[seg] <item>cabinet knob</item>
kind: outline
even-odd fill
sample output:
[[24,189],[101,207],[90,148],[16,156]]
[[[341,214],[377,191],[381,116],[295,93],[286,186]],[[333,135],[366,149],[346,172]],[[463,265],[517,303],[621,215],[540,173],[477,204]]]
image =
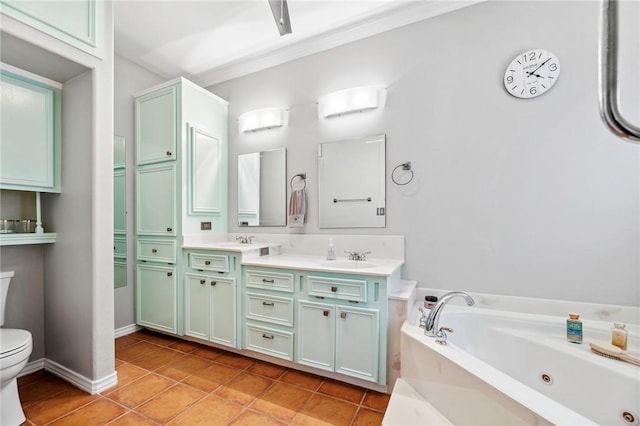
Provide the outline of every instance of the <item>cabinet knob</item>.
[[263,301],[262,304],[263,306],[267,306],[272,307],[274,306],[274,302],[269,302]]
[[337,287],[333,286],[331,288],[331,292],[335,292],[333,293],[337,292]]
[[264,283],[274,283],[274,279],[266,280],[268,279],[263,278],[262,281]]
[[206,264],[207,266],[211,264],[211,261],[210,260],[206,260],[205,262],[205,266]]
[[167,272],[167,276],[170,277],[172,277],[173,273],[171,272]]
[[206,282],[206,280],[205,279],[201,279],[200,282],[200,284],[205,284]]
[[263,333],[262,336],[265,339],[273,340],[274,338],[274,336],[272,335],[268,335]]
[[166,155],[169,156],[173,155],[172,154],[172,152],[170,151],[166,151]]
[[211,281],[211,286],[216,286],[217,284],[217,282],[215,281]]
[[155,248],[150,251],[153,253],[157,253],[157,248],[156,250]]
[[168,227],[166,228],[167,232],[172,232],[173,229],[170,227]]
[[345,319],[347,316],[348,315],[344,312],[341,312],[340,314],[340,318]]
[[327,317],[329,316],[329,312],[328,310],[324,310],[323,312],[323,316]]

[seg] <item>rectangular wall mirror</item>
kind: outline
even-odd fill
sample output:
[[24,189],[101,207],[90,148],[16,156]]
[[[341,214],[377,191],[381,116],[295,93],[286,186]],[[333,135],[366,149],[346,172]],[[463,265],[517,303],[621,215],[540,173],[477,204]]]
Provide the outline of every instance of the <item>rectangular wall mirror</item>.
[[114,201],[113,205],[114,209],[114,288],[125,287],[127,284],[127,273],[126,250],[127,246],[126,235],[126,168],[125,145],[125,138],[120,136],[114,136],[113,149],[113,181]]
[[238,222],[239,226],[286,226],[286,152],[284,148],[238,155]]
[[386,227],[385,186],[385,135],[374,135],[376,136],[320,144],[318,150],[319,200],[319,228],[329,228]]

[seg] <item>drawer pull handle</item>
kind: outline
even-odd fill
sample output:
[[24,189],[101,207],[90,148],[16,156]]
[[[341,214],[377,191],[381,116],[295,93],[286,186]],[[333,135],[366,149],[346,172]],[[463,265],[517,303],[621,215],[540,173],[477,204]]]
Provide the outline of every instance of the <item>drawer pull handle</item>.
[[201,279],[200,282],[201,285],[206,283],[206,280],[205,279]]
[[205,265],[209,266],[211,263],[211,261],[210,260],[206,260],[205,263]]
[[150,251],[153,253],[157,253],[157,249],[154,248]]
[[170,151],[166,151],[166,155],[169,156],[173,155],[172,154],[172,152]]
[[217,282],[215,281],[211,281],[211,286],[216,286],[217,284]]
[[173,273],[171,272],[167,272],[167,276],[170,277],[172,277]]
[[340,318],[344,319],[348,316],[347,315],[345,312],[341,312],[340,317]]
[[274,302],[269,302],[263,301],[262,304],[263,306],[267,306],[272,307],[274,306]]
[[273,284],[275,282],[274,279],[266,280],[268,279],[264,278],[262,280],[263,283],[271,283]]
[[262,338],[272,340],[274,339],[274,336],[272,335],[268,335],[263,333],[262,336]]
[[172,232],[173,229],[170,227],[168,227],[166,228],[167,232]]
[[331,292],[335,292],[333,293],[337,292],[337,287],[333,286],[331,288]]
[[323,316],[327,317],[329,316],[329,312],[328,310],[324,310],[323,312]]

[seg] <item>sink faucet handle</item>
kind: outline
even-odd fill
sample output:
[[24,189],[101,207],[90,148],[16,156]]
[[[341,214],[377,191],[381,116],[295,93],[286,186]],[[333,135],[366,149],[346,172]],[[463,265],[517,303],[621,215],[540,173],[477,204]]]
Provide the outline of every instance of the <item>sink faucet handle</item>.
[[366,261],[366,256],[367,254],[371,254],[371,251],[362,251],[357,254],[358,256],[358,260]]
[[248,242],[248,244],[252,244],[252,242],[255,237],[253,236],[249,236],[246,238]]
[[348,250],[344,250],[344,253],[348,255],[350,261],[351,260],[356,260],[357,253],[353,251]]
[[436,334],[436,337],[435,342],[438,344],[442,345],[446,345],[447,343],[447,332],[452,333],[455,331],[451,328],[447,327],[440,327]]

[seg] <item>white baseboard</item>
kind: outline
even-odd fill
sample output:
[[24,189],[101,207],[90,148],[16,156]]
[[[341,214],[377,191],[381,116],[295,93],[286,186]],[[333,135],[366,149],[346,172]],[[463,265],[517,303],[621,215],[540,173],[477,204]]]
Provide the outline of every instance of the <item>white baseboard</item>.
[[144,328],[135,324],[131,324],[114,330],[114,338],[116,338],[124,336],[138,331],[143,329]]
[[101,392],[117,384],[117,373],[115,372],[98,380],[91,380],[53,361],[42,357],[41,359],[29,362],[17,376],[21,377],[43,369],[49,371],[59,377],[81,389],[89,393],[94,394]]

